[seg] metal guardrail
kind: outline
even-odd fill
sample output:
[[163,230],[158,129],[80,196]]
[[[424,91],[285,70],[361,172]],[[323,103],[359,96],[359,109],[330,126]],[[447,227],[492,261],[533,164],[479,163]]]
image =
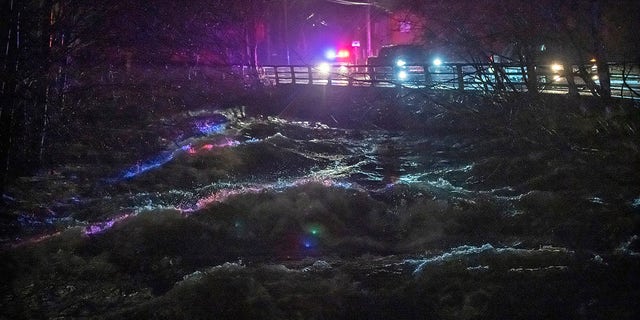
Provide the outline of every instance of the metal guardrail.
[[[528,71],[524,66],[508,64],[449,63],[438,66],[405,66],[400,69],[391,66],[343,65],[334,65],[329,68],[309,65],[285,65],[263,66],[260,70],[262,78],[267,84],[274,85],[288,84],[301,85],[353,86],[427,88],[443,90],[498,92],[527,92]],[[626,63],[609,63],[610,83],[612,96],[635,99],[640,99],[640,66]],[[552,72],[551,66],[536,66],[537,80],[537,87],[540,92],[567,94],[572,85],[564,74]],[[599,83],[597,79],[591,79],[595,74],[589,65],[581,66],[574,65],[565,67],[573,77],[574,87],[579,94],[594,94]],[[399,71],[405,72],[400,76]],[[582,70],[582,76],[578,76]]]

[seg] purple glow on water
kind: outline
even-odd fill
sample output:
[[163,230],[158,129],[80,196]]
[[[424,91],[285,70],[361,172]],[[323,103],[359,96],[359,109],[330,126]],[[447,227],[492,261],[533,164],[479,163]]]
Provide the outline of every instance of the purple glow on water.
[[134,177],[149,170],[157,168],[171,161],[174,157],[174,152],[170,153],[166,153],[159,156],[148,161],[140,163],[128,169],[123,173],[122,178],[127,179]]
[[[103,232],[109,229],[114,226],[116,222],[122,221],[134,215],[130,213],[124,213],[106,221],[92,223],[84,228],[83,234],[88,236],[98,234]],[[58,231],[48,234],[40,235],[33,237],[17,243],[13,244],[12,247],[18,247],[29,244],[37,243],[53,238],[62,234],[62,231]]]
[[199,147],[195,147],[190,144],[183,146],[172,152],[165,152],[156,157],[144,162],[142,162],[128,169],[121,175],[122,179],[129,179],[148,171],[162,166],[175,158],[175,155],[179,152],[185,152],[191,155],[194,155],[201,151],[210,151],[215,148],[234,147],[242,144],[238,141],[233,139],[225,138],[223,142],[216,144],[205,144]]
[[232,189],[228,188],[219,190],[207,196],[200,199],[196,202],[196,206],[195,211],[206,207],[214,203],[220,203],[225,201],[231,197],[239,195],[255,193],[259,193],[268,189],[265,185],[261,187],[247,187],[239,189]]
[[232,147],[237,146],[241,144],[239,141],[227,138],[225,138],[224,142],[216,144],[205,144],[199,147],[195,147],[189,146],[186,148],[186,152],[191,155],[194,155],[202,151],[210,151],[216,148]]
[[185,213],[190,213],[204,208],[212,204],[225,202],[230,198],[235,196],[249,194],[255,194],[270,190],[278,190],[301,186],[306,184],[315,183],[319,183],[326,187],[332,187],[345,188],[352,187],[352,185],[328,179],[301,178],[290,182],[278,182],[270,184],[264,184],[240,187],[241,188],[227,188],[218,190],[198,200],[194,208],[185,209],[181,210]]
[[[197,151],[189,144],[178,149],[172,152],[165,152],[147,161],[141,162],[124,171],[121,176],[121,179],[129,179],[147,171],[157,168],[167,163],[173,159],[177,151],[182,150],[194,155]],[[221,133],[226,129],[228,119],[220,120],[208,119],[206,120],[201,120],[194,123],[195,128],[201,133],[205,135],[209,135]],[[221,146],[225,146],[229,144],[218,145]],[[215,145],[211,145],[210,150]]]
[[203,133],[201,134],[209,135],[223,132],[226,128],[226,123],[211,123],[208,121],[204,121],[200,122],[196,122],[195,125],[199,132]]
[[38,243],[52,238],[57,236],[61,234],[61,231],[59,231],[49,234],[41,235],[27,239],[25,240],[11,245],[11,247],[15,248],[20,247],[24,245]]
[[115,223],[128,218],[133,215],[129,213],[125,213],[115,217],[109,220],[92,224],[86,227],[84,231],[84,235],[92,235],[101,233],[111,228]]
[[94,234],[100,233],[112,227],[115,222],[115,221],[111,220],[109,221],[103,222],[91,225],[86,227],[85,230],[85,234],[89,235]]
[[[319,183],[327,187],[348,188],[354,186],[330,179],[308,178],[302,178],[288,182],[279,182],[264,184],[221,189],[197,200],[196,205],[187,207],[172,207],[187,217],[197,211],[215,203],[219,203],[227,201],[231,197],[249,194],[255,194],[267,191],[278,191],[283,189],[295,187],[311,183]],[[136,212],[122,213],[106,221],[95,222],[84,227],[82,233],[87,236],[96,235],[104,232],[110,229],[117,223],[127,219],[136,215]],[[317,237],[321,230],[319,226],[314,226],[307,231],[311,234],[306,238],[297,240],[303,242],[298,242],[304,249],[315,250],[318,241]],[[40,242],[52,238],[61,234],[61,230],[54,233],[37,236],[12,245],[14,247],[21,246],[27,244]],[[242,227],[241,223],[236,222],[236,227]],[[232,145],[235,142],[227,142]]]
[[188,154],[193,155],[197,153],[197,150],[194,148],[190,146],[189,147],[186,151]]

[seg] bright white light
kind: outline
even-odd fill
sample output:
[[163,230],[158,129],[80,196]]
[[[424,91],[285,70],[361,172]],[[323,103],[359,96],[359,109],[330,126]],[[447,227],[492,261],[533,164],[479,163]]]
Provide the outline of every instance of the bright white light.
[[325,57],[330,60],[331,60],[335,59],[337,55],[335,51],[336,50],[327,50],[325,53]]
[[408,77],[408,75],[406,71],[401,71],[399,72],[398,73],[398,79],[404,81],[402,80],[406,80]]
[[439,58],[435,58],[433,61],[433,65],[438,66],[442,65],[442,60]]
[[341,65],[339,69],[339,72],[342,74],[346,74],[348,73],[348,69],[347,66],[343,65]]
[[396,65],[399,67],[402,67],[406,65],[406,61],[402,60],[403,59],[399,59],[396,61]]
[[325,63],[321,63],[316,67],[318,71],[322,74],[329,74],[331,70],[331,67],[329,63],[323,62]]
[[551,66],[552,71],[557,72],[564,70],[564,67],[562,65],[555,63]]
[[599,80],[599,76],[597,75],[593,75],[592,78],[592,80]]

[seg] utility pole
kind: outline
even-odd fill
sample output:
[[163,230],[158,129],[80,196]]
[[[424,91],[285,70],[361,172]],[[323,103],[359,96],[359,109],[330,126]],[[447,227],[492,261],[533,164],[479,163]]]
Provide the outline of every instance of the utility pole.
[[286,50],[286,57],[287,63],[289,66],[290,62],[290,51],[288,37],[288,7],[287,0],[283,0],[284,6],[284,39]]
[[367,42],[367,58],[371,56],[372,56],[371,32],[371,0],[368,0],[369,5],[367,5],[366,16],[366,22]]
[[353,6],[366,6],[366,13],[365,17],[367,45],[366,53],[367,57],[372,55],[372,37],[371,14],[371,7],[375,5],[375,0],[358,1],[340,0],[327,0],[327,1],[338,4],[342,5]]

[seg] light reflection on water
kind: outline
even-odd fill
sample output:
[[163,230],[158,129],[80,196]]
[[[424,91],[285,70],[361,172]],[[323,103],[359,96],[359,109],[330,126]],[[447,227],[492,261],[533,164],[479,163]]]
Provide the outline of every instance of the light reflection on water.
[[[82,220],[69,220],[73,212],[60,216],[46,217],[48,225],[56,225],[56,219],[65,219],[65,228],[82,227],[86,236],[102,233],[120,222],[141,213],[167,209],[182,212],[185,216],[196,214],[203,209],[229,200],[234,197],[265,192],[277,192],[313,183],[332,188],[338,188],[379,195],[394,192],[396,186],[416,191],[413,196],[427,194],[431,197],[451,201],[466,199],[471,203],[477,197],[488,197],[503,207],[507,216],[517,216],[524,212],[515,205],[531,195],[531,191],[522,193],[511,186],[479,188],[468,184],[474,173],[476,162],[456,156],[466,144],[447,145],[441,137],[431,137],[413,133],[400,133],[381,130],[360,131],[332,128],[324,125],[270,118],[221,123],[208,121],[197,122],[197,136],[185,138],[174,150],[166,151],[123,170],[118,179],[111,179],[110,184],[123,190],[135,186],[137,190],[144,189],[144,184],[137,184],[149,174],[170,175],[182,170],[198,175],[198,169],[193,167],[194,162],[209,169],[209,160],[236,159],[228,164],[228,175],[203,183],[192,184],[190,188],[178,188],[168,183],[163,189],[146,192],[125,193],[103,198],[77,199],[73,202],[79,207],[90,200],[94,203],[109,202],[116,208],[107,219],[89,217]],[[583,198],[596,205],[606,205],[606,200],[597,196]],[[25,242],[47,239],[39,234]],[[259,169],[250,168],[251,163],[259,165]],[[638,198],[631,205],[637,207]]]

